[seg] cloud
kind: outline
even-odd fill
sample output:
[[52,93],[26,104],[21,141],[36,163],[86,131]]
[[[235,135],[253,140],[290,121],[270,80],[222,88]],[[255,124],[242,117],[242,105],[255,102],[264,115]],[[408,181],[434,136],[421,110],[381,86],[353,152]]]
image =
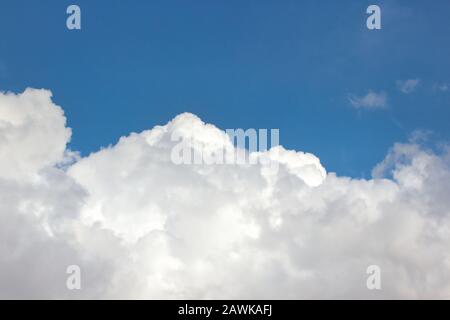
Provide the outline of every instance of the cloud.
[[52,166],[63,159],[66,148],[66,143],[70,140],[71,130],[67,128],[62,109],[52,103],[50,91],[43,90],[27,89],[24,93],[17,95],[10,93],[0,93],[0,153],[5,156],[0,157],[0,176],[11,178],[19,178],[32,175],[41,168]]
[[402,93],[407,94],[412,93],[420,84],[420,79],[408,79],[406,80],[399,80],[396,82],[397,86]]
[[434,87],[435,90],[438,90],[442,92],[446,92],[450,90],[450,83],[441,83],[439,84],[435,84]]
[[360,97],[353,95],[349,95],[349,100],[352,106],[357,109],[369,109],[367,110],[383,109],[387,108],[387,95],[383,92],[378,93],[370,91],[364,96]]
[[[450,298],[450,211],[450,148],[445,148],[438,154],[422,147],[415,142],[394,145],[384,160],[374,170],[372,179],[353,179],[326,172],[318,158],[311,154],[286,150],[280,146],[265,153],[279,163],[279,171],[268,174],[262,165],[175,165],[169,157],[175,143],[170,137],[175,131],[206,145],[210,151],[223,142],[224,132],[191,114],[181,114],[165,125],[123,137],[115,144],[83,158],[73,158],[65,148],[70,137],[62,110],[51,102],[49,90],[27,90],[21,94],[0,94],[0,160],[0,298],[213,298]],[[82,291],[66,290],[66,266],[78,264],[82,271]],[[382,273],[382,291],[371,291],[366,288],[366,267],[374,264],[379,265]],[[16,161],[4,161],[11,153]]]

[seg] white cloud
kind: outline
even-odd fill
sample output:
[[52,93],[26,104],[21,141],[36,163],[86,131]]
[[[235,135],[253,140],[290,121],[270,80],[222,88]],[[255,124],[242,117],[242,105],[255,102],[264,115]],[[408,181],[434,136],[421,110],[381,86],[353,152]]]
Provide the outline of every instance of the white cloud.
[[442,83],[438,84],[435,84],[434,88],[440,91],[445,92],[449,91],[450,89],[450,83]]
[[[0,298],[366,298],[450,298],[450,198],[450,149],[438,154],[425,150],[416,143],[396,144],[374,171],[374,179],[352,179],[325,172],[318,158],[310,154],[278,149],[279,172],[269,175],[258,165],[175,165],[170,161],[171,133],[180,129],[188,136],[208,144],[221,143],[224,132],[190,114],[182,114],[167,124],[121,138],[117,144],[92,154],[62,168],[58,164],[65,161],[64,147],[70,137],[62,111],[51,102],[49,92],[29,90],[16,96],[0,94],[0,117],[2,124],[0,146]],[[65,288],[66,266],[77,263],[82,269],[82,291],[69,291]],[[373,264],[380,265],[382,274],[382,291],[366,290],[366,267]],[[16,161],[3,161],[11,153]],[[46,134],[53,127],[53,135]]]
[[360,97],[353,95],[349,95],[349,100],[352,106],[357,109],[366,109],[370,110],[379,109],[383,109],[387,108],[387,95],[383,92],[378,93],[370,91],[364,96]]
[[396,82],[397,86],[402,93],[407,94],[412,93],[420,84],[420,79],[408,79],[406,80],[399,80]]
[[63,159],[66,145],[71,135],[71,130],[67,128],[62,109],[52,103],[50,91],[44,90],[27,89],[24,93],[17,95],[10,93],[0,93],[0,155],[0,176],[12,178],[20,178],[27,176],[47,166],[52,166]]

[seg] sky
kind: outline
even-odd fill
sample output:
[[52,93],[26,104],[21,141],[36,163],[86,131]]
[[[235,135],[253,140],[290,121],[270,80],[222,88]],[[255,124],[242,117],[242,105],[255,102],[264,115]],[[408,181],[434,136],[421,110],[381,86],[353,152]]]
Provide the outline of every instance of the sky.
[[[449,1],[377,1],[381,14],[381,29],[370,30],[367,26],[367,1],[233,1],[76,1],[81,10],[81,31],[66,28],[68,1],[0,1],[0,158],[0,299],[450,299],[450,129],[448,125],[450,94],[450,45],[448,40],[450,7]],[[246,150],[230,141],[225,129],[279,129],[279,145],[265,150]],[[244,155],[246,163],[233,162]]]
[[[78,1],[82,14],[82,30],[71,31],[65,28],[67,1],[1,1],[0,7],[0,28],[3,32],[0,44],[0,91],[21,92],[27,87],[52,89],[55,103],[63,106],[68,119],[68,125],[75,130],[69,146],[85,155],[114,143],[123,135],[143,130],[168,121],[180,113],[188,111],[221,128],[280,128],[280,144],[292,149],[302,150],[316,154],[330,171],[354,177],[369,177],[372,169],[396,141],[406,141],[415,130],[430,130],[439,141],[449,139],[450,92],[437,89],[450,82],[450,51],[448,14],[450,5],[449,1],[379,1],[382,11],[382,30],[366,29],[366,9],[371,1],[188,1]],[[353,107],[350,97],[364,97],[371,92],[385,95],[385,107],[369,110]],[[411,79],[420,81],[412,91],[406,94],[399,89],[399,82]]]

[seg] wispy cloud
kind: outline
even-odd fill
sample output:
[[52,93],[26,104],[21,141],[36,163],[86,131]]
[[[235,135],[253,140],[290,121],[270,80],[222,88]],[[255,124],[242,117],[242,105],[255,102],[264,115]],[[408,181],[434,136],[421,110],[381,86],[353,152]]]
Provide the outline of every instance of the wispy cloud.
[[417,78],[415,79],[399,80],[396,82],[397,86],[402,93],[407,94],[411,93],[420,85],[421,81],[421,80]]
[[370,110],[387,108],[387,96],[385,92],[381,92],[377,93],[372,91],[370,91],[364,96],[349,95],[349,100],[352,106],[357,109],[368,109]]
[[435,88],[439,91],[445,92],[450,91],[450,83],[440,83],[435,85]]

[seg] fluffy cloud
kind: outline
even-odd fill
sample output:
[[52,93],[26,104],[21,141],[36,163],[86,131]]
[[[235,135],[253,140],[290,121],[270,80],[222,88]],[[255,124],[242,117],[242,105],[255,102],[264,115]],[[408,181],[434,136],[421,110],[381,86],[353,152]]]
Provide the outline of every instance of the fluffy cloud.
[[67,128],[62,109],[52,103],[50,92],[45,90],[28,89],[20,95],[10,93],[0,94],[0,155],[0,176],[15,179],[19,179],[30,176],[46,166],[51,166],[61,161],[65,153],[66,145],[71,135],[71,130]]
[[387,108],[387,95],[383,92],[378,93],[370,91],[364,96],[359,97],[354,95],[350,95],[349,98],[350,103],[354,108],[359,109],[366,109],[370,110],[379,109],[383,109]]
[[[374,170],[372,179],[353,179],[326,172],[318,158],[310,154],[286,150],[280,146],[264,153],[280,166],[276,173],[268,173],[262,165],[175,165],[170,158],[175,142],[170,138],[176,132],[203,145],[211,152],[224,141],[226,133],[190,114],[181,114],[165,125],[121,138],[116,144],[80,159],[66,160],[71,155],[65,148],[70,136],[62,110],[53,104],[48,91],[28,90],[18,95],[0,93],[0,160],[0,297],[55,298],[450,298],[450,229],[448,192],[450,188],[450,151],[445,147],[438,155],[414,142],[394,145],[385,159]],[[66,290],[66,265],[78,264],[82,271],[82,291]],[[375,264],[382,270],[382,291],[371,291],[366,288],[366,267]],[[10,153],[14,160],[4,160]]]
[[420,83],[420,79],[408,79],[406,80],[399,80],[395,83],[397,83],[397,86],[402,93],[407,94],[412,93],[417,87]]

